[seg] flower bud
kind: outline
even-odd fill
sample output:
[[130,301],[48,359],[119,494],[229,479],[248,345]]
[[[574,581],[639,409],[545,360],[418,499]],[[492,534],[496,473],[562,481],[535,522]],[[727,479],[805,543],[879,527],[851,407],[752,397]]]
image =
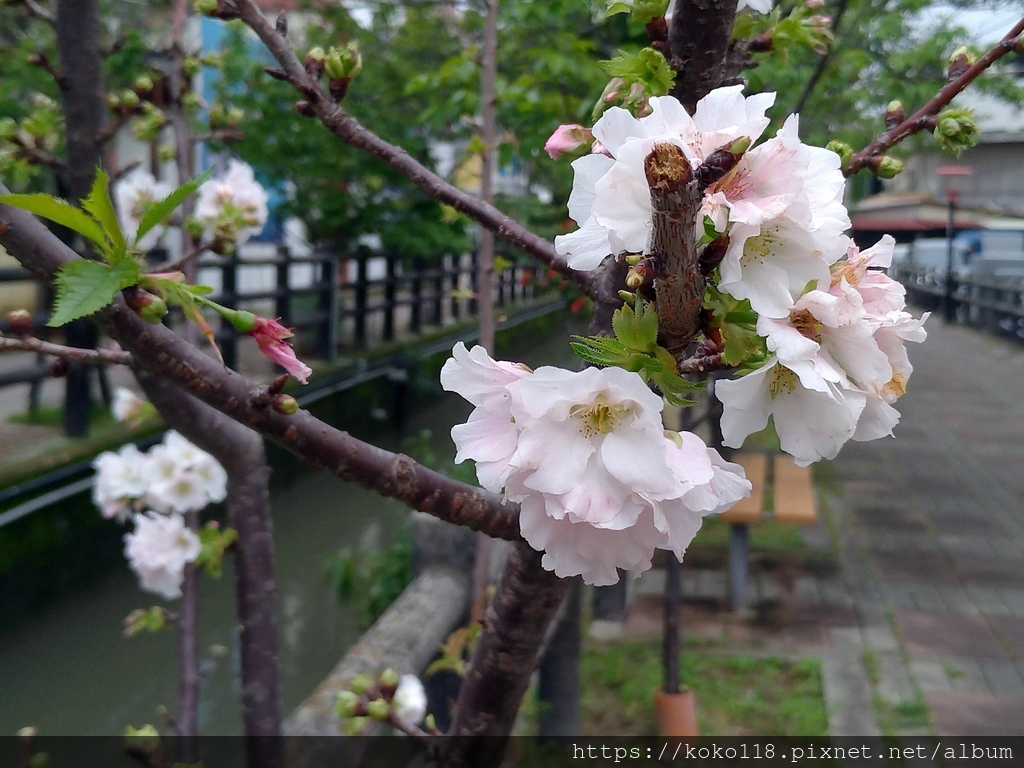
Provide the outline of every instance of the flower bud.
[[575,152],[593,143],[593,136],[591,130],[578,124],[563,124],[558,127],[548,139],[544,146],[544,150],[552,160],[558,160],[563,154]]
[[132,88],[139,95],[150,93],[154,88],[154,81],[149,75],[141,75],[135,79]]
[[353,41],[340,48],[332,47],[326,56],[325,67],[328,77],[334,80],[340,80],[345,78],[354,79],[362,70],[363,64],[357,43]]
[[959,46],[951,56],[948,63],[946,72],[948,81],[955,80],[965,73],[975,62],[975,58],[965,46]]
[[806,9],[811,10],[818,10],[824,6],[824,0],[805,0],[804,5]]
[[16,736],[23,739],[31,739],[36,737],[38,733],[38,729],[36,727],[28,726],[22,728],[17,731]]
[[293,415],[297,412],[299,407],[297,402],[294,397],[284,394],[278,394],[272,399],[272,408],[279,413],[286,415]]
[[138,106],[141,102],[139,96],[135,91],[129,90],[123,90],[120,95],[120,102],[126,107],[130,109]]
[[241,333],[248,333],[253,330],[256,324],[256,315],[251,312],[243,310],[236,310],[232,313],[228,313],[224,314],[235,329]]
[[626,264],[630,266],[634,266],[638,264],[645,256],[641,253],[627,253],[625,256],[625,260]]
[[380,675],[379,682],[382,688],[392,692],[398,687],[400,679],[398,674],[392,668],[386,668]]
[[124,732],[126,746],[134,751],[146,754],[151,754],[161,747],[161,739],[158,731],[154,726],[147,724],[138,729],[128,726]]
[[904,170],[904,162],[887,155],[877,159],[877,163],[873,165],[873,170],[878,177],[885,179],[892,179]]
[[827,149],[839,155],[841,164],[843,166],[847,165],[852,157],[853,153],[853,149],[848,144],[835,140],[827,142],[826,149]]
[[369,674],[356,674],[349,683],[348,689],[357,695],[361,695],[374,686],[374,679]]
[[363,709],[360,696],[350,691],[343,691],[338,694],[335,710],[340,718],[351,718],[363,714]]
[[884,124],[887,129],[895,127],[904,121],[905,117],[905,109],[901,101],[897,100],[892,100],[887,106],[884,117]]
[[367,715],[371,718],[382,722],[387,720],[390,713],[390,705],[383,699],[379,698],[371,701],[367,704],[366,709]]
[[50,363],[49,374],[52,378],[62,378],[68,375],[70,371],[70,364],[65,358],[55,358],[51,364]]
[[162,298],[146,291],[140,289],[127,293],[126,300],[129,305],[138,315],[151,324],[158,324],[167,313],[167,306]]
[[200,72],[202,65],[201,61],[193,57],[186,57],[182,63],[182,70],[186,77],[193,77]]
[[315,117],[315,111],[310,102],[303,100],[295,103],[295,109],[297,113],[305,117]]
[[115,94],[111,93],[106,96],[106,104],[109,109],[114,110],[119,110],[121,106],[121,102],[120,97]]
[[33,322],[32,315],[25,309],[19,309],[10,312],[7,317],[8,322],[11,328],[11,331],[20,336],[30,335],[33,331]]
[[198,111],[203,105],[203,101],[198,93],[191,91],[183,95],[181,100],[182,106],[186,112],[190,113]]
[[436,721],[433,714],[427,714],[424,719],[423,724],[423,729],[430,733],[435,735],[439,733]]
[[370,722],[369,718],[362,716],[347,719],[343,724],[343,728],[345,735],[352,736],[357,736],[365,729]]
[[305,68],[308,74],[316,80],[324,73],[325,65],[326,53],[322,47],[318,46],[310,50],[305,57]]
[[968,108],[949,108],[940,113],[936,118],[936,122],[933,134],[937,142],[942,149],[959,155],[964,149],[974,146],[977,142],[978,127],[974,119],[973,111]]
[[638,290],[653,280],[652,272],[649,260],[642,260],[636,265],[630,267],[625,280],[626,287],[632,291]]
[[244,120],[245,116],[245,113],[243,109],[238,107],[231,107],[227,110],[225,118],[226,122],[229,126],[234,127]]
[[218,0],[194,0],[193,7],[196,12],[201,15],[211,15],[218,9]]
[[635,299],[635,294],[631,292],[623,290],[619,290],[618,295],[622,300],[628,303],[632,303]]

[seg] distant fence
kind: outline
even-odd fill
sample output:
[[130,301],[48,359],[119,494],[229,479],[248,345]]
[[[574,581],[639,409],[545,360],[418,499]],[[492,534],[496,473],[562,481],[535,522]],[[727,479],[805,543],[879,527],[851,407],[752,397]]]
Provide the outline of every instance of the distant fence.
[[[433,260],[404,258],[397,252],[377,252],[362,248],[353,253],[340,253],[330,246],[319,246],[299,255],[282,244],[251,243],[232,256],[204,255],[198,263],[197,281],[215,288],[211,298],[219,303],[273,317],[295,330],[302,353],[324,360],[331,360],[341,351],[359,353],[402,337],[417,335],[428,327],[440,327],[477,314],[477,254],[444,254]],[[498,308],[533,297],[532,266],[513,264],[495,274],[493,301]],[[30,383],[30,410],[36,407],[42,382],[49,376],[50,366],[46,356],[36,356],[32,363],[0,372],[0,387]],[[238,368],[238,333],[228,322],[222,322],[215,334],[227,366]],[[0,268],[0,284],[21,283],[30,278],[22,268]],[[48,313],[44,300],[35,307],[35,328],[43,330]],[[6,318],[1,318],[0,332],[10,332]]]
[[[958,321],[993,332],[1009,334],[1024,340],[1024,261],[995,261],[987,263],[977,262],[974,275],[954,277],[952,294]],[[944,271],[896,264],[890,271],[890,276],[905,285],[910,300],[929,309],[941,309],[946,293],[946,277]]]

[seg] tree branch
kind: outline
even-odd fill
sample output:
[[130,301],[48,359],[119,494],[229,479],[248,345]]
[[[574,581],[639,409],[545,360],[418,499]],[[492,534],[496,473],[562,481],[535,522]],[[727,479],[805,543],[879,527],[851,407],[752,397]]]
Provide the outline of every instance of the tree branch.
[[88,349],[65,346],[41,340],[32,336],[18,338],[0,337],[0,350],[7,351],[31,351],[52,356],[72,362],[90,364],[99,364],[132,365],[132,359],[129,353],[120,351],[99,349]]
[[669,28],[669,65],[678,72],[672,93],[692,115],[697,102],[720,84],[722,77],[722,64],[726,58],[737,5],[733,0],[677,0]]
[[870,167],[873,160],[906,138],[928,127],[931,119],[933,118],[984,71],[1000,58],[1010,52],[1020,48],[1020,36],[1024,29],[1024,18],[1021,18],[1001,41],[996,44],[958,77],[940,89],[938,93],[922,107],[902,122],[878,135],[868,146],[853,155],[843,169],[844,176],[849,177],[865,167]]
[[[174,415],[173,426],[192,442],[215,457],[228,473],[227,507],[230,523],[238,534],[238,544],[234,550],[238,624],[240,629],[243,732],[249,737],[274,737],[280,735],[281,705],[278,675],[279,657],[275,602],[274,556],[267,480],[270,474],[260,436],[196,399],[169,381],[142,372],[138,378],[149,398],[161,413]],[[253,748],[247,742],[247,763],[250,768],[270,768],[279,764],[279,743],[271,738]]]
[[700,327],[700,318],[705,282],[699,266],[695,240],[696,220],[701,198],[700,184],[681,149],[671,144],[656,144],[644,163],[652,204],[652,231],[649,252],[655,271],[655,286],[659,318],[660,342],[675,358],[683,353]]
[[541,565],[541,554],[520,541],[510,549],[508,562],[486,615],[484,628],[459,693],[455,717],[449,735],[456,737],[444,741],[441,764],[448,768],[495,768],[500,764],[515,717],[527,687],[549,624],[556,613],[571,582],[543,569]]
[[555,251],[552,243],[538,236],[491,205],[447,183],[409,155],[406,151],[385,141],[357,121],[323,91],[318,81],[310,77],[282,34],[264,16],[253,0],[237,0],[237,12],[242,21],[255,32],[278,62],[288,81],[302,96],[308,109],[335,135],[354,147],[381,160],[406,177],[433,198],[451,206],[473,219],[505,241],[527,253],[570,279],[592,297],[593,279],[590,273],[574,271]]
[[848,0],[840,0],[833,15],[832,28],[833,42],[825,53],[819,57],[812,75],[805,84],[792,112],[799,114],[803,109],[824,74],[826,69],[832,58],[838,43],[837,37],[848,6]]
[[[164,326],[147,324],[120,298],[104,313],[114,337],[130,352],[136,365],[154,374],[169,378],[221,412],[265,435],[313,465],[447,521],[512,541],[520,540],[517,505],[505,502],[498,495],[454,480],[420,465],[406,456],[390,452],[361,441],[316,419],[305,410],[289,416],[258,405],[263,387],[214,361]],[[78,256],[28,213],[0,204],[0,243],[34,274],[48,280],[56,270]]]

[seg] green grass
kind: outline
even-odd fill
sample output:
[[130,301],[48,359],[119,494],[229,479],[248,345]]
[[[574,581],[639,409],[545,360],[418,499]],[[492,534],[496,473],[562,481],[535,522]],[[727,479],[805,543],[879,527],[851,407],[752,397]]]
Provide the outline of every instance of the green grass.
[[[14,424],[49,427],[63,427],[64,421],[64,408],[60,406],[47,406],[36,409],[35,413],[30,412],[13,414],[8,417],[8,422]],[[89,423],[90,429],[97,428],[103,428],[115,422],[108,408],[98,403],[89,410]]]
[[[827,717],[823,700],[819,663],[815,658],[794,662],[772,657],[765,658],[749,655],[725,655],[687,651],[681,655],[681,670],[684,683],[697,693],[699,728],[703,735],[824,735],[827,730]],[[581,674],[584,683],[582,695],[583,729],[585,733],[597,735],[657,735],[653,707],[653,693],[662,683],[660,638],[589,645],[584,649]]]
[[[798,526],[782,524],[769,520],[750,526],[750,543],[752,548],[782,551],[807,550]],[[705,518],[699,532],[692,543],[690,548],[727,548],[729,540],[729,524],[718,518]]]

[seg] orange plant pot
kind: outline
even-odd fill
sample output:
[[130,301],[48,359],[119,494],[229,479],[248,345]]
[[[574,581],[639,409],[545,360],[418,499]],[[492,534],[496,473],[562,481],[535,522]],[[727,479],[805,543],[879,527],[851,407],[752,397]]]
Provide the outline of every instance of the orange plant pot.
[[674,737],[693,737],[700,736],[697,721],[696,698],[694,691],[687,691],[679,693],[666,693],[660,690],[655,692],[655,711],[659,734],[663,736]]

